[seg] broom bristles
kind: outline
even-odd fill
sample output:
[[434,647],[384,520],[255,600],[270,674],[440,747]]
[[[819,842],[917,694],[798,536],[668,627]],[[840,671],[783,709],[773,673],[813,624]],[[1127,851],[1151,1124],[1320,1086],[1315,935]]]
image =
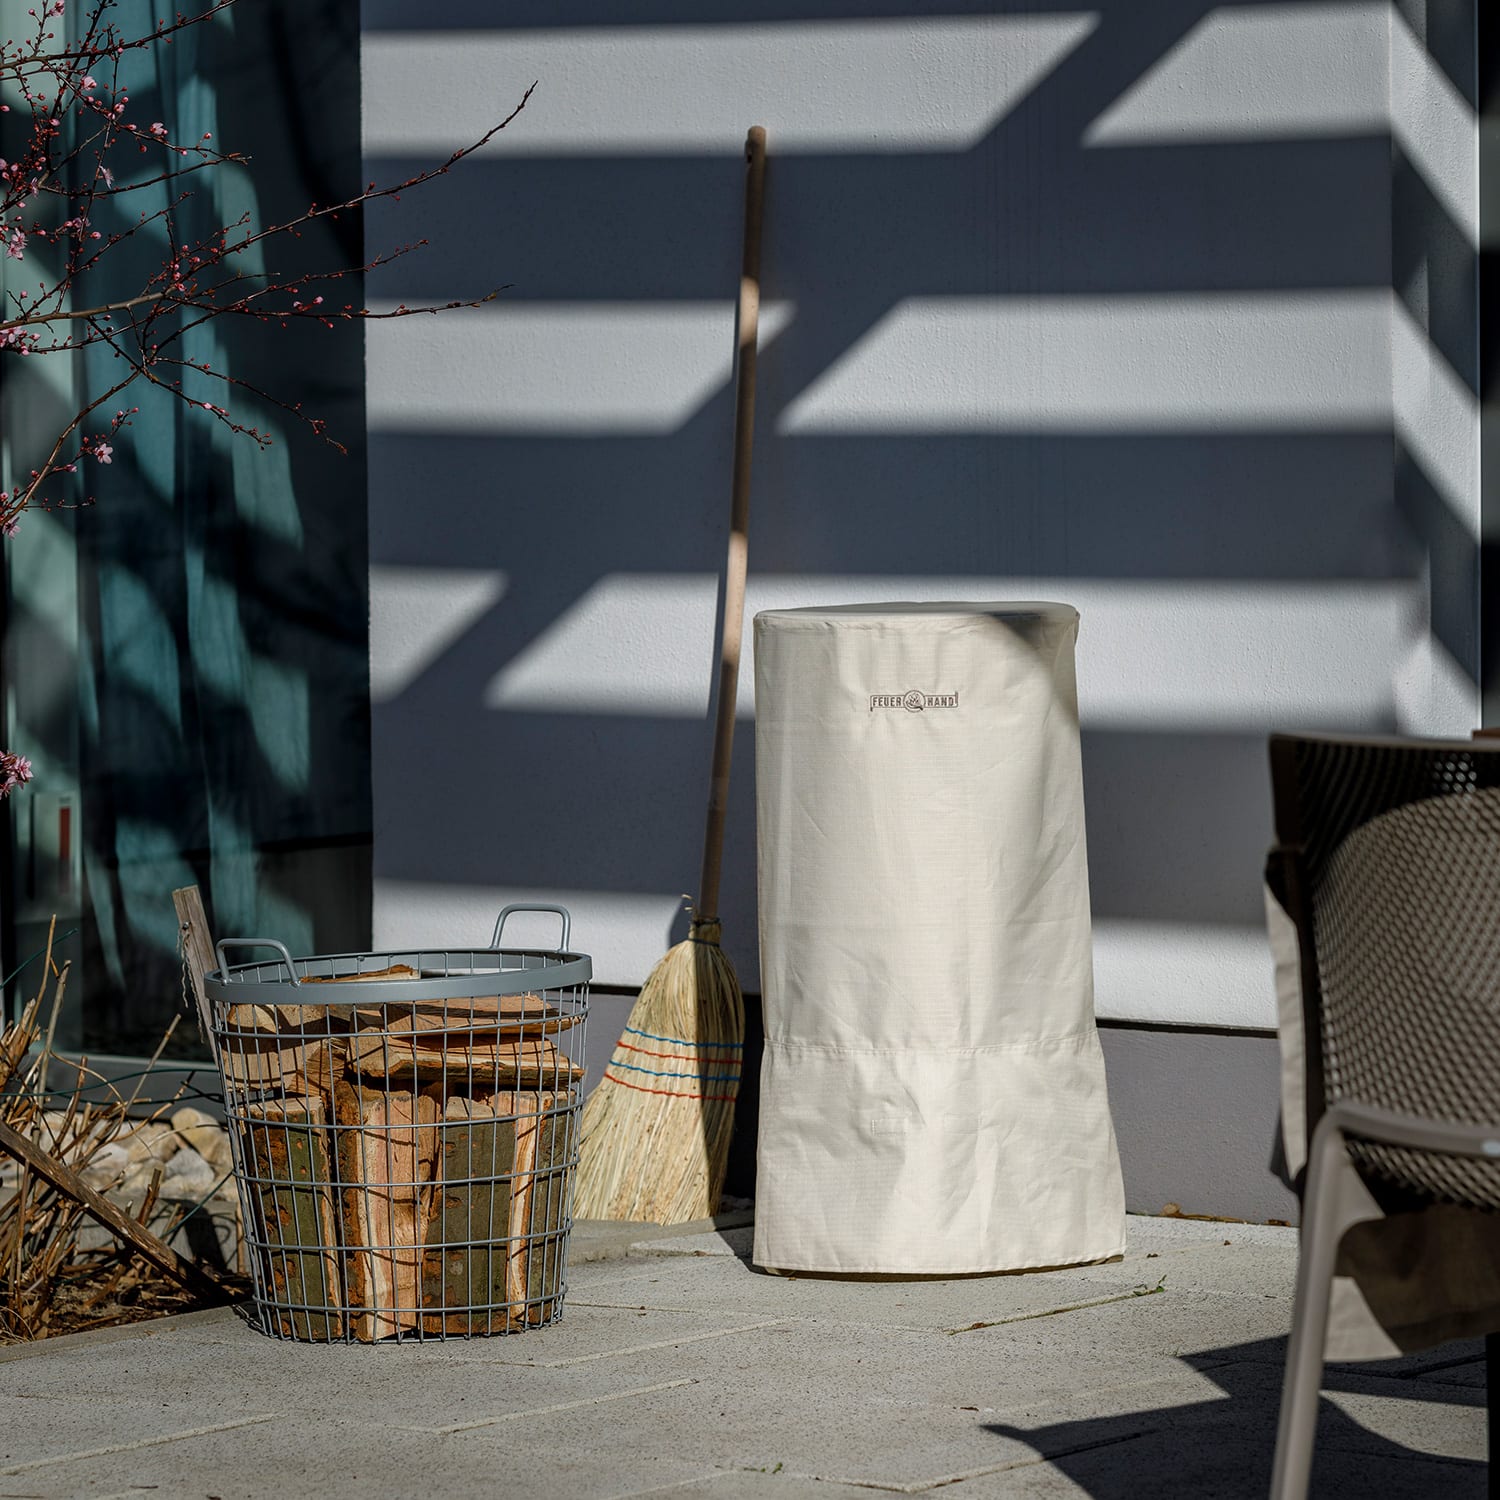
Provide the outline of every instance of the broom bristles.
[[679,1223],[715,1215],[721,1197],[738,1091],[744,1032],[743,997],[732,966],[718,944],[718,922],[693,923],[690,938],[669,950],[647,978],[600,1084],[586,1102],[583,1112],[574,1211],[575,1217]]

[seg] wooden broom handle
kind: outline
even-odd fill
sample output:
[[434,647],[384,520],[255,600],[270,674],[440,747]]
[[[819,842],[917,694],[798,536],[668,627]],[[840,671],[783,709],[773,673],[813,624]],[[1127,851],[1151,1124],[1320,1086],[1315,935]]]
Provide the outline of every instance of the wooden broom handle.
[[760,291],[760,269],[765,167],[766,131],[755,125],[747,136],[743,254],[737,320],[735,423],[730,530],[721,629],[722,640],[713,754],[702,867],[696,919],[717,920],[724,836],[736,712],[748,551],[748,529]]

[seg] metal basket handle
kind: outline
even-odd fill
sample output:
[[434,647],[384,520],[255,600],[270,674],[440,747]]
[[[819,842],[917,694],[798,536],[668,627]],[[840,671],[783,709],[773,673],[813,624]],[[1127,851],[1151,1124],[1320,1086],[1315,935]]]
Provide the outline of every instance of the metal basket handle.
[[504,907],[499,914],[490,946],[493,950],[499,948],[505,922],[512,913],[521,912],[544,912],[559,915],[562,921],[561,940],[554,951],[563,952],[567,950],[569,945],[571,919],[569,911],[561,905],[539,903],[514,903]]
[[273,949],[280,955],[290,977],[291,984],[295,987],[300,985],[290,954],[282,943],[273,939],[247,938],[225,938],[216,943],[215,950],[220,966],[220,972],[228,981],[228,966],[225,950],[231,947],[264,947]]

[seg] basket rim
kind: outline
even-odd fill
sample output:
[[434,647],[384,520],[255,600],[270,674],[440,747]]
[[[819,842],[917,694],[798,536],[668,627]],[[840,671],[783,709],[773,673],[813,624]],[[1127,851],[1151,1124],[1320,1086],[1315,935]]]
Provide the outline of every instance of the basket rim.
[[[593,975],[590,955],[547,949],[449,946],[358,951],[292,958],[293,971],[300,979],[319,979],[372,967],[389,967],[404,962],[420,971],[415,977],[362,981],[355,990],[292,981],[281,958],[225,966],[204,973],[204,987],[207,997],[224,1002],[295,1003],[304,1006],[393,1003],[513,995],[586,986]],[[525,966],[502,968],[502,960],[535,960]],[[488,959],[497,962],[494,968],[477,967]]]

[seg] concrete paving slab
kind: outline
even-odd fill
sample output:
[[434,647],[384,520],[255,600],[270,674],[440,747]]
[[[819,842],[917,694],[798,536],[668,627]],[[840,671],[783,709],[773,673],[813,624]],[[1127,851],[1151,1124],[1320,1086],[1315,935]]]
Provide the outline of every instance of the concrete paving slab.
[[[680,1432],[683,1409],[693,1410],[704,1428],[705,1456],[765,1468],[780,1462],[788,1472],[903,1486],[932,1483],[1032,1458],[1025,1445],[997,1445],[982,1427],[1009,1411],[1036,1419],[1035,1369],[1018,1361],[990,1368],[985,1377],[990,1398],[938,1407],[928,1373],[942,1368],[941,1335],[900,1335],[901,1351],[891,1349],[892,1334],[855,1328],[865,1360],[879,1355],[878,1342],[889,1345],[867,1378],[852,1348],[825,1349],[821,1328],[817,1339],[802,1337],[779,1363],[741,1349],[728,1367],[704,1370],[700,1383],[691,1390],[654,1395],[627,1409],[594,1413],[579,1442],[613,1449],[642,1429]],[[1172,1413],[1187,1406],[1221,1407],[1229,1401],[1212,1371],[1199,1375],[1173,1363],[1172,1373],[1153,1382],[1130,1378],[1128,1364],[1120,1364],[1120,1384],[1096,1397],[1104,1415],[1130,1414],[1147,1423],[1172,1420]],[[1273,1414],[1280,1380],[1267,1366],[1255,1370],[1262,1414]],[[1074,1416],[1085,1409],[1060,1381],[1052,1395],[1068,1395]],[[924,1344],[928,1361],[915,1357]],[[914,1356],[902,1366],[898,1353]]]
[[1213,1241],[1188,1241],[1174,1247],[1132,1255],[1119,1264],[1083,1268],[1074,1274],[1085,1280],[1115,1281],[1123,1269],[1139,1279],[1154,1284],[1163,1278],[1173,1288],[1256,1297],[1273,1296],[1291,1301],[1295,1288],[1296,1261],[1295,1248],[1290,1253],[1283,1247],[1221,1239]]
[[[709,1378],[691,1394],[712,1422],[722,1458],[760,1468],[780,1462],[788,1472],[861,1483],[925,1488],[1033,1460],[1035,1456],[1117,1437],[1121,1422],[1134,1434],[1192,1429],[1205,1423],[1255,1432],[1268,1460],[1280,1387],[1280,1372],[1265,1364],[1227,1365],[1191,1372],[1179,1364],[1156,1379],[1131,1379],[1122,1365],[1118,1384],[1080,1392],[1036,1390],[1035,1369],[1018,1364],[990,1375],[990,1401],[943,1405],[920,1363],[906,1369],[906,1380],[865,1380],[856,1365],[836,1384],[825,1369],[786,1369],[778,1377],[745,1383],[743,1369],[718,1378],[722,1409],[714,1410],[715,1383]],[[1419,1450],[1466,1460],[1483,1440],[1483,1416],[1473,1398],[1391,1402],[1381,1382],[1371,1382],[1338,1398],[1346,1415],[1344,1445],[1363,1451]],[[619,1414],[602,1414],[587,1441],[613,1442]],[[645,1401],[635,1415],[668,1425],[670,1418]],[[1090,1427],[1081,1439],[1071,1429],[1081,1423]]]
[[[856,1374],[835,1385],[788,1363],[777,1378],[764,1378],[747,1390],[741,1369],[727,1369],[685,1391],[665,1391],[643,1397],[629,1409],[599,1409],[576,1439],[590,1451],[606,1451],[628,1441],[631,1430],[681,1431],[684,1410],[697,1411],[702,1430],[682,1434],[675,1452],[749,1468],[769,1469],[780,1463],[786,1472],[846,1483],[928,1487],[1035,1456],[1025,1438],[995,1433],[978,1411],[932,1403],[915,1379],[894,1393],[862,1382]],[[1152,1389],[1171,1405],[1219,1399],[1221,1394],[1207,1377],[1179,1370],[1174,1380]],[[1115,1394],[1113,1404],[1135,1405],[1131,1397]]]
[[148,1485],[155,1497],[216,1496],[224,1500],[264,1500],[268,1494],[317,1500],[412,1500],[415,1496],[548,1495],[580,1500],[615,1500],[703,1477],[712,1466],[633,1453],[580,1457],[567,1451],[566,1432],[554,1432],[555,1446],[545,1452],[523,1451],[503,1437],[484,1432],[415,1443],[409,1435],[386,1433],[375,1427],[323,1426],[315,1439],[290,1448],[271,1423],[259,1427],[186,1435],[172,1442],[77,1456],[60,1455],[58,1462],[0,1478],[0,1487],[39,1497],[101,1497]]
[[591,1294],[594,1288],[610,1285],[631,1283],[645,1285],[661,1275],[667,1267],[682,1268],[684,1261],[664,1261],[655,1257],[645,1259],[628,1259],[622,1262],[601,1262],[580,1266],[569,1266],[567,1279],[568,1291],[567,1306],[572,1306],[575,1298]]
[[1111,1354],[1093,1355],[1082,1370],[1067,1340],[1037,1338],[1036,1351],[1019,1341],[1015,1347],[982,1346],[932,1331],[879,1328],[871,1325],[818,1322],[790,1322],[751,1332],[722,1345],[706,1342],[661,1349],[631,1365],[641,1380],[691,1376],[711,1391],[728,1369],[741,1392],[765,1388],[778,1400],[792,1376],[813,1391],[849,1391],[858,1399],[908,1401],[914,1388],[923,1392],[924,1400],[957,1409],[995,1403],[999,1390],[1011,1401],[1046,1390],[1061,1395],[1076,1392],[1083,1383],[1126,1384],[1160,1376],[1182,1377],[1182,1363],[1163,1355]]
[[[711,1464],[729,1459],[752,1466],[786,1463],[786,1443],[796,1438],[802,1470],[833,1454],[867,1482],[885,1477],[902,1484],[955,1473],[951,1454],[958,1453],[972,1470],[1028,1456],[1019,1446],[997,1460],[993,1439],[976,1428],[978,1414],[958,1410],[979,1400],[934,1408],[924,1375],[949,1363],[949,1352],[965,1340],[932,1333],[917,1335],[867,1328],[849,1330],[863,1338],[857,1353],[789,1325],[780,1349],[680,1347],[651,1351],[664,1362],[676,1356],[677,1375],[633,1387],[618,1377],[610,1384],[624,1398],[608,1410],[596,1399],[589,1409],[587,1426],[571,1433],[569,1451],[626,1452],[646,1433],[693,1431],[691,1457]],[[342,1420],[346,1382],[328,1380],[330,1366],[341,1363],[385,1378],[358,1381],[363,1407],[389,1425],[391,1407],[405,1400],[403,1428],[431,1425],[440,1385],[453,1404],[455,1387],[466,1394],[466,1426],[473,1430],[494,1416],[494,1398],[517,1393],[520,1375],[547,1383],[513,1409],[523,1412],[558,1406],[565,1391],[598,1393],[599,1380],[619,1367],[604,1361],[566,1369],[502,1370],[461,1358],[433,1358],[431,1348],[380,1350],[286,1346],[245,1333],[246,1353],[268,1348],[278,1355],[276,1389],[303,1421],[322,1431]],[[525,1422],[507,1427],[507,1439],[518,1453],[553,1441],[553,1433]],[[1012,1365],[1010,1400],[1035,1394],[1034,1378],[1023,1366]],[[874,1385],[857,1377],[866,1360],[884,1377]],[[407,1355],[421,1356],[422,1379],[412,1380]],[[230,1360],[221,1389],[238,1388]],[[763,1448],[770,1433],[784,1444],[778,1454]],[[1177,1383],[1201,1380],[1175,1366]],[[495,1375],[510,1377],[501,1389],[493,1384]],[[631,1364],[631,1379],[639,1380],[640,1364]],[[912,1431],[926,1435],[914,1445]],[[590,1397],[573,1395],[580,1406]]]
[[1195,1243],[1220,1243],[1226,1238],[1239,1245],[1256,1245],[1295,1250],[1297,1242],[1297,1229],[1288,1226],[1245,1223],[1223,1220],[1206,1220],[1131,1214],[1127,1216],[1127,1253],[1174,1248]]
[[[560,1359],[555,1365],[510,1363],[493,1358],[494,1349],[540,1337],[540,1331],[509,1340],[394,1347],[298,1345],[273,1341],[231,1325],[211,1344],[200,1335],[147,1362],[132,1357],[129,1344],[106,1344],[95,1357],[80,1349],[57,1363],[36,1361],[12,1367],[4,1390],[33,1406],[37,1441],[52,1441],[83,1410],[97,1431],[124,1429],[108,1397],[122,1390],[177,1413],[191,1412],[196,1422],[248,1407],[267,1389],[311,1426],[361,1411],[381,1422],[434,1430],[477,1423],[535,1408],[613,1400],[647,1386],[685,1383],[693,1373],[673,1363],[671,1338],[654,1338],[657,1366],[644,1376],[632,1358]],[[711,1319],[696,1319],[691,1328],[699,1332],[719,1327]],[[715,1370],[714,1356],[705,1353],[694,1368]]]
[[[1428,1384],[1454,1385],[1483,1392],[1487,1390],[1487,1371],[1481,1345],[1475,1345],[1476,1351],[1471,1357],[1445,1360],[1434,1358],[1424,1363],[1413,1360],[1414,1369],[1400,1373]],[[1445,1351],[1433,1351],[1440,1354],[1461,1346],[1449,1345]]]
[[645,1221],[576,1220],[571,1231],[568,1257],[570,1266],[623,1258],[644,1243],[666,1247],[660,1253],[679,1253],[670,1248],[684,1238],[712,1240],[721,1234],[733,1234],[753,1224],[753,1211],[733,1210],[708,1218],[667,1226]]
[[716,1308],[679,1310],[600,1307],[574,1309],[574,1315],[550,1328],[535,1330],[514,1338],[479,1340],[451,1347],[453,1358],[463,1362],[559,1368],[603,1361],[629,1360],[643,1368],[665,1356],[663,1352],[704,1343],[714,1344],[769,1327],[791,1327],[788,1319],[730,1299]]
[[31,1433],[11,1435],[4,1439],[0,1454],[0,1481],[65,1469],[105,1458],[114,1458],[207,1437],[235,1433],[276,1422],[282,1413],[272,1410],[230,1416],[222,1414],[214,1422],[185,1422],[180,1414],[175,1421],[153,1423],[141,1429],[127,1417],[116,1433],[110,1434],[76,1421],[62,1443],[49,1442],[38,1447]]
[[695,1264],[670,1260],[640,1277],[623,1274],[580,1281],[569,1292],[574,1310],[624,1307],[705,1310],[722,1305],[727,1295],[737,1308],[767,1316],[808,1317],[883,1325],[944,1330],[965,1328],[977,1322],[1000,1322],[1114,1298],[1128,1299],[1151,1287],[1138,1278],[1139,1267],[1118,1264],[1085,1281],[1069,1270],[1036,1275],[961,1278],[949,1281],[865,1281],[803,1276],[768,1276],[740,1263],[710,1268],[700,1262],[724,1257],[704,1256]]
[[183,1329],[202,1323],[216,1324],[236,1321],[237,1313],[227,1306],[134,1323],[57,1336],[44,1340],[0,1345],[0,1365],[33,1358],[54,1359],[76,1347],[95,1349],[114,1342],[136,1342],[145,1338],[174,1334]]
[[[1447,1370],[1478,1364],[1480,1368],[1480,1383],[1483,1383],[1484,1346],[1482,1338],[1451,1342],[1413,1354],[1380,1361],[1354,1362],[1329,1366],[1330,1371],[1345,1369],[1354,1372],[1404,1377],[1430,1377],[1442,1384]],[[1472,1376],[1467,1376],[1452,1383],[1472,1384]]]
[[[872,1500],[872,1491],[867,1487],[832,1483],[794,1474],[775,1466],[766,1470],[724,1469],[711,1476],[651,1492],[651,1500],[658,1495],[664,1500]],[[648,1500],[644,1495],[637,1500]]]
[[1429,1391],[1419,1400],[1393,1395],[1388,1389],[1336,1390],[1323,1393],[1321,1420],[1336,1429],[1327,1436],[1329,1451],[1353,1451],[1365,1448],[1371,1435],[1381,1437],[1406,1449],[1436,1457],[1482,1463],[1487,1453],[1487,1428],[1483,1399],[1460,1401],[1452,1391],[1444,1401],[1431,1400]]
[[977,1349],[1018,1341],[1069,1348],[1079,1360],[1112,1355],[1162,1355],[1177,1358],[1213,1354],[1251,1343],[1264,1344],[1266,1360],[1278,1359],[1272,1344],[1284,1340],[1290,1325],[1290,1305],[1276,1298],[1223,1297],[1216,1294],[1174,1290],[1169,1283],[1161,1292],[1147,1296],[1104,1302],[1081,1311],[976,1330],[957,1337],[956,1344],[973,1340]]
[[628,1255],[632,1246],[644,1238],[660,1239],[668,1234],[667,1227],[645,1222],[624,1222],[597,1220],[576,1221],[569,1236],[568,1269],[596,1262],[619,1259]]
[[737,1228],[720,1228],[705,1232],[639,1240],[630,1247],[631,1256],[728,1256],[747,1260],[752,1253],[754,1232],[752,1227]]
[[[356,1379],[366,1400],[377,1403],[398,1400],[420,1370],[419,1387],[436,1389],[451,1376],[471,1402],[461,1371],[485,1371],[485,1388],[502,1392],[555,1373],[544,1390],[565,1395],[587,1378],[592,1389],[616,1385],[622,1365],[643,1381],[712,1376],[726,1366],[777,1373],[790,1357],[832,1382],[844,1368],[916,1372],[923,1381],[949,1379],[956,1404],[970,1404],[977,1382],[994,1382],[997,1373],[1021,1368],[1059,1388],[1075,1388],[1081,1378],[1118,1381],[1145,1368],[1143,1361],[1172,1366],[1158,1318],[1143,1318],[1146,1308],[1166,1296],[1124,1304],[1122,1322],[1095,1341],[1088,1334],[1098,1308],[957,1334],[800,1319],[725,1323],[723,1301],[713,1315],[642,1316],[614,1308],[573,1315],[585,1334],[562,1344],[568,1324],[511,1338],[400,1347],[306,1346],[268,1340],[230,1321],[198,1329],[182,1348],[142,1366],[125,1347],[104,1346],[64,1369],[45,1366],[26,1383],[29,1392],[107,1389],[115,1382],[145,1380],[166,1399],[184,1385],[211,1379],[221,1389],[254,1391],[258,1377],[295,1396],[311,1412],[337,1407],[344,1384]],[[1080,1343],[1091,1345],[1082,1377],[1077,1354]]]
[[[149,1443],[184,1430],[210,1429],[226,1421],[224,1402],[209,1393],[186,1393],[180,1401],[161,1401],[125,1392],[94,1390],[77,1394],[0,1396],[0,1475],[23,1470],[59,1451],[125,1442]],[[276,1409],[262,1400],[260,1409],[233,1419],[251,1422],[271,1419]]]
[[[1273,1408],[1265,1412],[1232,1411],[1190,1427],[1174,1425],[1138,1432],[1128,1420],[1062,1425],[1038,1436],[1046,1459],[1001,1474],[955,1486],[953,1496],[971,1500],[1136,1500],[1144,1493],[1191,1497],[1195,1500],[1262,1500],[1268,1489],[1274,1433]],[[1486,1493],[1485,1470],[1467,1461],[1434,1459],[1370,1438],[1362,1450],[1343,1447],[1326,1422],[1315,1460],[1311,1493],[1321,1500],[1430,1500],[1437,1493],[1449,1500],[1477,1500]]]
[[[878,1400],[868,1392],[849,1392],[860,1399],[850,1408],[802,1386],[775,1394],[750,1392],[750,1406],[715,1413],[725,1454],[756,1467],[761,1454],[794,1474],[916,1493],[953,1484],[967,1490],[973,1479],[1024,1469],[1039,1460],[1164,1433],[1212,1456],[1231,1438],[1247,1456],[1238,1468],[1259,1475],[1237,1492],[1263,1495],[1280,1381],[1264,1367],[1252,1367],[1223,1386],[1215,1376],[1193,1377],[1180,1369],[1177,1377],[1073,1396],[1048,1404],[1026,1403],[968,1414],[944,1413],[906,1392],[904,1400]],[[1474,1409],[1448,1409],[1435,1403],[1414,1414],[1370,1396],[1360,1401],[1359,1424],[1347,1424],[1346,1449],[1387,1454],[1419,1447],[1464,1458],[1483,1437]],[[1167,1482],[1177,1471],[1170,1466],[1133,1474],[1115,1493],[1136,1493],[1159,1476]],[[1173,1487],[1166,1493],[1199,1495],[1216,1491]],[[1341,1440],[1336,1423],[1331,1442]]]
[[[1138,1495],[1143,1473],[1155,1476],[1165,1493],[1256,1498],[1266,1494],[1280,1385],[1279,1374],[1259,1363],[1221,1365],[1205,1373],[1223,1391],[1219,1398],[1166,1409],[1153,1392],[1150,1411],[1110,1410],[1090,1398],[1040,1411],[1020,1411],[995,1418],[995,1427],[1005,1436],[1025,1439],[1048,1457],[1047,1474],[1037,1472],[1001,1494],[1050,1495],[1084,1493],[1097,1497]],[[1380,1381],[1366,1381],[1361,1389],[1324,1401],[1320,1417],[1319,1470],[1312,1491],[1319,1496],[1430,1495],[1453,1483],[1455,1494],[1472,1494],[1476,1455],[1484,1441],[1484,1417],[1476,1404],[1389,1401]],[[1379,1476],[1383,1466],[1391,1470],[1390,1488]],[[1121,1392],[1126,1400],[1149,1393]]]
[[[1159,1329],[1134,1326],[1128,1317],[1102,1332],[1082,1319],[1072,1328],[1050,1327],[1048,1319],[951,1339],[939,1357],[930,1358],[914,1337],[905,1348],[901,1368],[923,1382],[930,1398],[995,1410],[1019,1400],[1049,1401],[1138,1385],[1180,1374],[1184,1366],[1197,1370],[1231,1393],[1244,1389],[1262,1403],[1273,1426],[1285,1361],[1285,1336],[1222,1344],[1204,1350],[1171,1352],[1154,1346]],[[1377,1364],[1330,1366],[1323,1388],[1390,1395],[1467,1406],[1483,1402],[1483,1384],[1464,1381],[1441,1385],[1442,1369],[1427,1375],[1394,1361]],[[850,1356],[869,1355],[872,1369],[889,1371],[895,1363],[895,1353],[877,1348]]]
[[[929,1282],[857,1282],[760,1276],[735,1253],[748,1242],[742,1228],[609,1226],[593,1243],[608,1259],[575,1261],[567,1315],[558,1327],[502,1338],[387,1347],[302,1345],[265,1338],[225,1311],[0,1355],[0,1495],[119,1495],[140,1484],[160,1495],[358,1495],[525,1493],[536,1500],[685,1494],[711,1500],[852,1500],[853,1494],[950,1492],[957,1500],[1007,1496],[1263,1495],[1279,1397],[1295,1241],[1286,1231],[1194,1221],[1132,1221],[1130,1255],[1116,1265],[1042,1275]],[[1474,1488],[1485,1428],[1476,1344],[1400,1361],[1329,1369],[1320,1445],[1319,1495],[1461,1495]]]
[[[1296,1244],[1296,1230],[1286,1227],[1184,1219],[1165,1219],[1131,1214],[1127,1219],[1128,1250],[1125,1259],[1142,1258],[1149,1254],[1220,1244],[1227,1239],[1240,1246],[1257,1245],[1280,1250]],[[725,1215],[714,1221],[716,1229],[700,1232],[691,1225],[676,1226],[664,1235],[638,1236],[628,1245],[630,1255],[726,1255],[749,1260],[753,1251],[753,1223],[741,1228],[732,1227],[735,1216]],[[606,1244],[613,1227],[594,1220],[588,1230]]]
[[[1264,1365],[1229,1366],[1207,1371],[1208,1386],[1165,1381],[980,1414],[997,1435],[1025,1443],[1044,1464],[1017,1462],[1001,1476],[973,1476],[954,1488],[961,1494],[1135,1496],[1147,1490],[1176,1495],[1263,1496],[1266,1491],[1280,1383]],[[1381,1487],[1369,1488],[1370,1458],[1419,1463],[1419,1449],[1442,1460],[1427,1476],[1469,1463],[1484,1434],[1482,1416],[1472,1407],[1423,1402],[1416,1412],[1368,1391],[1343,1398],[1354,1419],[1329,1402],[1324,1405],[1320,1446],[1358,1458],[1351,1468],[1359,1480],[1314,1487],[1317,1495],[1383,1495]]]
[[[357,1380],[363,1401],[377,1408],[415,1399],[438,1414],[422,1421],[440,1425],[445,1407],[472,1407],[483,1393],[502,1403],[515,1391],[533,1391],[550,1400],[684,1378],[713,1380],[725,1367],[741,1371],[747,1383],[762,1369],[775,1385],[790,1360],[825,1384],[836,1384],[856,1370],[880,1387],[915,1377],[956,1406],[981,1404],[981,1394],[1020,1378],[1033,1390],[1077,1390],[1080,1381],[1120,1382],[1174,1368],[1174,1319],[1147,1312],[1166,1295],[1121,1305],[1119,1321],[1096,1336],[1097,1307],[949,1336],[944,1333],[810,1319],[724,1321],[724,1303],[711,1314],[647,1314],[604,1308],[580,1320],[583,1332],[564,1342],[568,1325],[512,1338],[405,1347],[307,1346],[269,1340],[231,1321],[197,1328],[165,1356],[141,1362],[126,1344],[109,1344],[56,1361],[29,1364],[24,1384],[2,1383],[30,1398],[129,1389],[169,1403],[184,1389],[211,1389],[246,1401],[267,1384],[295,1399],[308,1417],[338,1414],[349,1382]],[[1089,1350],[1080,1370],[1080,1345]]]

